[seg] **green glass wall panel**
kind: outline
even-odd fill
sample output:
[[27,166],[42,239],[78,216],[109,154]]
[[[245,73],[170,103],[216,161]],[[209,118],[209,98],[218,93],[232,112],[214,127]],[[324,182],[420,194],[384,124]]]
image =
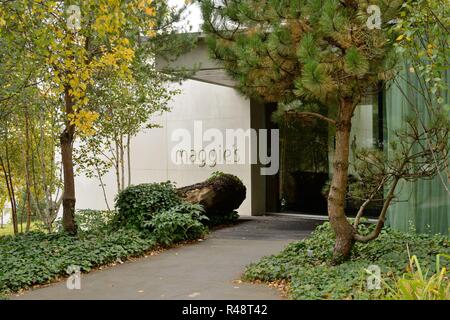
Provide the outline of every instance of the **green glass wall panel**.
[[[391,206],[388,213],[388,225],[396,229],[407,231],[412,227],[419,232],[424,233],[439,234],[449,235],[450,219],[450,196],[444,185],[449,185],[447,172],[442,172],[441,176],[437,176],[430,180],[419,180],[415,182],[411,182],[401,181],[398,190],[398,201]],[[394,139],[394,130],[401,128],[405,125],[405,118],[413,114],[414,110],[408,102],[405,96],[416,105],[419,110],[422,119],[426,122],[428,115],[423,99],[408,83],[418,86],[416,74],[405,70],[395,82],[390,85],[386,92],[385,129],[385,149],[388,155],[390,154],[389,146],[389,142]],[[447,84],[449,79],[449,72],[446,76]],[[448,104],[449,98],[447,95],[446,100]]]

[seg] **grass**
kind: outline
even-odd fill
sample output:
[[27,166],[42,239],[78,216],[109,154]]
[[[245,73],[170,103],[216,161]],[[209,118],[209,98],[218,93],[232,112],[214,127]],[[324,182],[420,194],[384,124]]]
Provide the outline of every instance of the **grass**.
[[[249,281],[278,282],[288,282],[288,296],[292,299],[385,299],[390,295],[389,288],[395,287],[396,281],[409,271],[409,257],[408,250],[419,259],[423,270],[435,270],[437,254],[450,254],[450,246],[448,238],[441,236],[420,235],[409,233],[405,233],[385,228],[379,238],[366,244],[360,243],[355,244],[352,254],[352,258],[348,261],[336,266],[330,265],[333,245],[333,233],[328,222],[327,222],[317,228],[309,238],[301,241],[292,243],[278,254],[266,257],[248,267],[244,274],[243,279]],[[368,269],[374,268],[379,268],[382,281],[379,288],[369,288],[367,284],[369,279]],[[361,226],[361,232],[368,233],[373,226]],[[447,269],[450,265],[450,260],[441,261],[441,265]],[[447,273],[443,278],[444,286],[448,285],[449,279]]]
[[[12,225],[13,224],[7,224],[2,227],[0,227],[0,237],[3,236],[10,236],[14,235],[14,229]],[[32,231],[36,231],[40,229],[37,223],[35,222],[31,222],[30,230]],[[22,229],[24,233],[27,226],[27,224],[26,223],[22,223],[22,225],[19,223],[19,233],[22,233],[20,232]]]
[[[0,236],[14,235],[14,231],[13,226],[12,224],[7,224],[2,227],[0,227]],[[39,229],[38,225],[34,222],[32,222],[30,228],[30,230],[35,231]],[[21,224],[23,225],[19,224],[18,229],[20,233],[20,229],[21,230],[25,231],[26,227],[26,223]]]

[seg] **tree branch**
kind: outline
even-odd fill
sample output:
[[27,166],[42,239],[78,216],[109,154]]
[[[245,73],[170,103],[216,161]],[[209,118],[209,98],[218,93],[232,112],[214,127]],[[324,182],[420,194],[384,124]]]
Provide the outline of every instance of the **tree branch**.
[[289,116],[296,116],[300,118],[307,117],[311,118],[315,117],[316,118],[327,122],[333,125],[336,125],[336,120],[329,118],[321,114],[313,112],[304,111],[300,112],[296,111],[286,111],[285,114]]
[[373,201],[374,196],[380,191],[386,181],[386,177],[384,177],[381,181],[377,187],[360,207],[358,212],[355,218],[354,225],[355,231],[358,226],[360,222],[360,220],[364,213],[364,211],[368,204],[372,201]]
[[384,204],[381,212],[376,226],[372,233],[366,236],[363,236],[359,234],[355,233],[354,235],[354,239],[359,242],[368,242],[377,238],[381,232],[382,228],[383,228],[387,211],[391,203],[395,196],[394,195],[395,190],[400,179],[400,177],[396,175],[395,179]]

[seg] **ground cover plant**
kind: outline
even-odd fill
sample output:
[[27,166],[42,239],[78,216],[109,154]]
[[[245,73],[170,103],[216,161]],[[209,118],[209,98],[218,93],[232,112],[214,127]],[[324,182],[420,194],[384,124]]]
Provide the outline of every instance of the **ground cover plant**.
[[[330,224],[327,222],[317,228],[308,239],[292,243],[278,254],[266,257],[247,267],[242,279],[252,281],[259,280],[267,282],[287,280],[289,284],[288,294],[291,299],[380,299],[395,298],[396,294],[392,292],[397,286],[398,280],[402,278],[404,274],[411,271],[410,255],[415,255],[420,262],[421,270],[435,271],[437,255],[450,253],[450,244],[448,238],[441,236],[433,236],[422,234],[406,233],[384,228],[378,240],[366,243],[358,243],[354,246],[351,259],[339,265],[333,265],[329,262],[332,255],[333,233]],[[369,290],[367,283],[371,266],[379,266],[381,273],[380,289]],[[371,232],[374,226],[361,225],[359,231],[364,234]],[[447,272],[441,279],[442,286],[448,288],[449,276]],[[440,261],[441,267],[450,267],[450,261],[442,257]]]
[[[168,182],[130,186],[119,193],[116,199],[116,210],[109,211],[89,210],[78,210],[75,215],[75,221],[79,229],[77,235],[69,235],[64,229],[60,221],[55,224],[58,232],[52,233],[40,231],[32,231],[27,233],[0,237],[0,294],[6,294],[35,285],[48,283],[57,278],[67,276],[69,266],[78,266],[81,272],[88,272],[94,268],[116,262],[121,262],[131,257],[144,255],[148,251],[161,247],[167,247],[179,242],[194,240],[205,236],[211,223],[205,215],[202,205],[188,203],[178,195],[173,184]],[[229,215],[235,220],[236,212]]]
[[141,255],[157,246],[155,239],[142,237],[137,231],[123,229],[118,232],[111,233],[97,232],[81,232],[74,238],[63,232],[50,234],[46,234],[42,232],[32,232],[21,235],[0,237],[0,283],[0,292],[6,293],[11,292],[34,285],[46,283],[60,276],[67,276],[67,268],[72,265],[79,266],[82,272],[87,272],[96,267],[124,260],[129,257]]

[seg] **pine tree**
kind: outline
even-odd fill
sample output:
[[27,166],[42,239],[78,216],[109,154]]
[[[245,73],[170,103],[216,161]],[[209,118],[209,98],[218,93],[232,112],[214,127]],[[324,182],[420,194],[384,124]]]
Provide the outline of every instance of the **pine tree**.
[[[355,230],[347,219],[344,208],[348,179],[350,133],[352,117],[361,99],[378,88],[380,82],[393,77],[395,61],[393,51],[395,35],[390,32],[389,25],[399,12],[402,1],[324,0],[230,0],[224,1],[204,0],[201,4],[205,22],[203,28],[207,34],[210,51],[215,58],[221,60],[231,76],[237,80],[239,89],[248,96],[261,98],[268,102],[277,102],[287,106],[291,101],[301,100],[300,109],[296,110],[298,116],[315,117],[328,122],[335,127],[335,152],[333,160],[333,175],[328,200],[328,213],[336,238],[333,257],[336,262],[348,258],[355,239]],[[328,114],[321,114],[319,106],[327,106]]]

